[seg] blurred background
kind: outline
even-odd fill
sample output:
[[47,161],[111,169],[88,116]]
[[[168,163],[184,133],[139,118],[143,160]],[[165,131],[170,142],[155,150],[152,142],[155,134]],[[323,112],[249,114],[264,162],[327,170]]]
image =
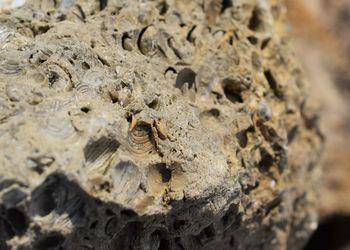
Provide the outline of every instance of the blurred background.
[[[295,52],[301,63],[310,84],[310,94],[315,101],[315,107],[320,110],[320,120],[321,128],[326,139],[324,154],[321,164],[323,171],[323,176],[320,187],[319,207],[321,216],[319,227],[305,247],[305,250],[316,249],[350,250],[350,124],[350,0],[285,0],[289,18],[288,29],[295,48]],[[22,5],[26,0],[0,0],[0,8],[12,8]]]
[[310,95],[316,100],[317,106],[321,112],[320,120],[321,128],[326,139],[324,154],[321,164],[323,171],[323,176],[319,198],[321,221],[318,229],[313,236],[305,249],[330,249],[341,250],[350,249],[350,124],[350,0],[285,0],[287,5],[289,20],[289,29],[296,53],[309,80],[310,86]]

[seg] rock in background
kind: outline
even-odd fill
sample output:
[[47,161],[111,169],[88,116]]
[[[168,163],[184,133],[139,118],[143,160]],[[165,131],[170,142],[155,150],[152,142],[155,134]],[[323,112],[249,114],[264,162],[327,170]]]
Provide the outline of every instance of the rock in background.
[[349,151],[348,142],[350,137],[349,98],[350,75],[348,70],[350,66],[349,53],[350,49],[349,45],[350,38],[348,30],[350,23],[350,3],[346,0],[333,1],[327,0],[315,0],[309,1],[291,0],[286,1],[297,55],[301,60],[307,76],[311,81],[311,93],[313,97],[319,104],[322,114],[320,121],[320,126],[327,139],[321,165],[323,170],[320,200],[319,204],[320,216],[320,225],[306,249],[350,249],[350,239],[348,233],[350,229],[350,184],[348,180],[350,176]]
[[0,20],[0,249],[273,249],[299,249],[317,226],[316,193],[319,177],[318,163],[323,139],[317,126],[318,116],[312,103],[307,99],[307,85],[285,34],[286,9],[281,1],[248,0],[236,1],[223,0],[201,1],[28,1],[22,8],[1,12]]

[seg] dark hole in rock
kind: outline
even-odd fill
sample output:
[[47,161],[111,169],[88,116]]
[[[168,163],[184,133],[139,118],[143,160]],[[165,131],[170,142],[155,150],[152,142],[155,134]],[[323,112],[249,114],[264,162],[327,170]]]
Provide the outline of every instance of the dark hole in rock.
[[162,163],[158,163],[160,164],[156,164],[156,166],[155,166],[157,170],[160,174],[162,179],[162,182],[169,182],[172,176],[172,172],[171,169],[167,168],[166,164]]
[[160,2],[158,6],[159,14],[161,15],[165,15],[167,12],[169,8],[169,6],[166,1],[167,0],[163,0],[165,1]]
[[205,228],[204,228],[203,232],[206,237],[209,238],[213,238],[215,235],[215,230],[213,225],[211,225],[209,226]]
[[90,46],[93,50],[96,46],[96,41],[92,40],[90,44]]
[[158,99],[154,99],[154,100],[147,104],[148,107],[154,109],[154,110],[158,110],[159,108],[159,103]]
[[263,40],[261,44],[261,50],[264,50],[268,45],[271,39],[272,38],[267,38]]
[[298,133],[298,126],[294,126],[293,128],[289,130],[287,136],[288,140],[288,144],[291,144],[294,140],[296,136]]
[[95,230],[98,224],[98,221],[96,220],[97,221],[93,221],[90,225],[89,229],[94,230]]
[[106,6],[107,8],[108,2],[108,0],[100,0],[100,10],[103,10]]
[[233,6],[232,4],[232,0],[222,0],[221,14],[222,13],[224,13],[226,9],[227,9]]
[[53,71],[50,71],[48,74],[48,80],[50,83],[50,87],[56,82],[58,81],[60,77],[58,73]]
[[232,236],[229,242],[230,247],[232,247],[232,249],[235,245],[235,240],[234,236]]
[[274,155],[275,161],[277,164],[279,172],[282,173],[284,170],[287,164],[288,158],[287,153],[285,148],[277,143],[274,143],[272,146],[272,147],[274,151]]
[[220,111],[218,109],[214,108],[203,112],[202,113],[201,115],[204,116],[211,116],[215,118],[218,118],[220,115]]
[[117,103],[119,102],[119,98],[118,93],[117,91],[110,91],[108,92],[111,102],[114,103],[112,104]]
[[80,110],[85,113],[88,113],[92,110],[88,107],[82,107]]
[[304,248],[304,250],[310,250],[329,249],[336,250],[349,249],[350,245],[350,239],[349,235],[350,225],[350,216],[340,215],[334,215],[327,218],[320,223],[316,231],[314,232],[309,241]]
[[111,216],[115,216],[115,215],[114,211],[110,209],[106,209],[105,213],[107,217],[108,215],[108,217]]
[[23,235],[26,231],[28,227],[28,220],[25,214],[17,209],[15,208],[11,208],[6,211],[6,217],[7,221],[11,226],[11,227],[16,234],[17,235]]
[[236,137],[238,140],[239,145],[243,148],[245,148],[247,146],[248,142],[248,133],[250,133],[254,132],[254,127],[252,126],[248,128],[249,129],[243,130],[241,131],[236,134]]
[[307,129],[311,129],[317,126],[318,122],[320,117],[319,118],[319,114],[316,114],[318,113],[308,116],[303,113],[302,115],[304,122],[305,126]]
[[102,190],[103,190],[109,193],[111,192],[111,184],[107,181],[99,185],[99,189]]
[[278,84],[275,78],[270,70],[265,70],[264,73],[266,80],[267,80],[270,87],[273,91],[275,96],[279,98],[282,98],[283,96],[282,92],[279,90],[278,85]]
[[84,156],[86,161],[93,162],[98,159],[101,155],[117,151],[118,147],[119,149],[120,144],[117,140],[105,137],[102,137],[95,141],[91,140],[90,140],[84,149]]
[[248,142],[247,131],[245,130],[243,131],[241,131],[236,134],[236,137],[240,146],[240,147],[245,148],[247,146]]
[[90,65],[86,62],[82,62],[82,67],[85,71],[86,70],[90,69]]
[[135,217],[137,217],[137,213],[132,210],[128,209],[124,209],[126,210],[123,210],[119,213],[123,216],[125,216],[130,218]]
[[179,88],[181,89],[184,85],[186,83],[188,84],[188,88],[190,89],[195,85],[196,73],[192,70],[188,68],[183,68],[178,74],[176,80],[175,87]]
[[258,42],[258,38],[257,38],[254,36],[248,36],[247,38],[249,42],[253,45],[256,45]]
[[50,31],[50,27],[47,25],[43,26],[41,26],[32,28],[32,29],[34,36],[40,35],[46,33],[49,29]]
[[217,100],[218,100],[222,99],[223,95],[220,93],[214,91],[210,92],[214,95]]
[[159,245],[158,250],[169,250],[173,249],[171,247],[171,242],[169,240],[162,238],[161,238],[159,242]]
[[265,172],[269,171],[270,167],[272,166],[274,161],[273,157],[266,149],[262,148],[261,150],[260,148],[261,159],[259,163],[259,170]]
[[33,244],[34,248],[40,250],[45,250],[57,247],[63,244],[65,240],[65,238],[62,234],[56,233],[39,240]]
[[130,123],[131,123],[133,118],[132,114],[128,113],[127,112],[125,119],[126,117],[126,120]]
[[267,215],[274,209],[278,207],[281,203],[283,199],[283,194],[285,193],[281,192],[278,194],[271,200],[264,205],[265,215]]
[[231,79],[227,79],[229,78],[222,80],[222,84],[225,96],[229,100],[233,103],[243,103],[243,100],[241,95],[242,89],[241,83],[238,81]]
[[252,15],[249,21],[248,28],[254,31],[258,31],[262,29],[264,24],[263,21],[262,12],[259,8],[255,7],[252,13]]
[[175,220],[174,225],[173,225],[175,230],[179,230],[180,229],[186,225],[186,221],[184,220]]

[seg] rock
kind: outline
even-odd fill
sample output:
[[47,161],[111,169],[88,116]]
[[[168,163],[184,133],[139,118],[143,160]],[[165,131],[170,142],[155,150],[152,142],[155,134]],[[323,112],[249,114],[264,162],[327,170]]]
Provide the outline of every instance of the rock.
[[203,5],[200,1],[73,1],[29,1],[21,8],[1,13],[0,48],[0,233],[0,246],[4,249],[299,249],[317,225],[316,196],[319,175],[317,166],[323,139],[319,131],[315,112],[306,94],[306,83],[288,42],[284,28],[285,10],[283,2],[262,0],[210,1]]

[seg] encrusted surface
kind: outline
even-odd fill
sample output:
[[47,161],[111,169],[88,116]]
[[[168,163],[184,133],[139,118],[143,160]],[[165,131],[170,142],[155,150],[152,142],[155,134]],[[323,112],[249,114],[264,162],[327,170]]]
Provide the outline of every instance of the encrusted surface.
[[322,139],[317,128],[317,117],[305,94],[305,82],[284,33],[285,7],[280,1],[250,0],[232,1],[108,1],[30,1],[25,7],[0,13],[0,249],[218,249],[275,249],[300,247],[317,224],[315,187],[318,176],[316,167]]

